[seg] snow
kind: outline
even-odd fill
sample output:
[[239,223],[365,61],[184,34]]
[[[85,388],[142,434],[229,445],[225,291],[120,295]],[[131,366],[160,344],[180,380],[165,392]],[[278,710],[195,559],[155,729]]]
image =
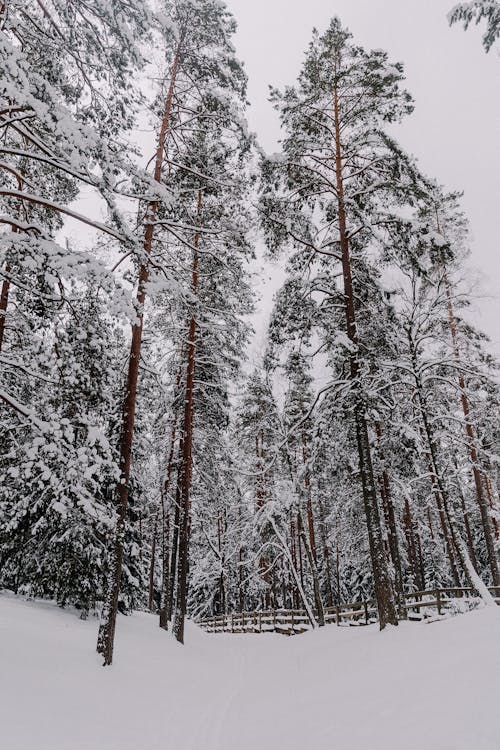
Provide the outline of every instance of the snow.
[[289,639],[276,635],[209,635],[190,624],[187,629],[187,644],[184,648],[157,627],[156,618],[143,614],[119,618],[114,666],[103,669],[95,652],[96,620],[80,621],[75,614],[46,603],[31,603],[3,593],[0,597],[0,721],[2,746],[11,750],[162,750],[326,750],[341,748],[352,750],[497,750],[500,746],[498,723],[498,697],[500,693],[500,610],[484,609],[432,624],[410,623],[380,633],[376,627],[340,628],[333,626]]

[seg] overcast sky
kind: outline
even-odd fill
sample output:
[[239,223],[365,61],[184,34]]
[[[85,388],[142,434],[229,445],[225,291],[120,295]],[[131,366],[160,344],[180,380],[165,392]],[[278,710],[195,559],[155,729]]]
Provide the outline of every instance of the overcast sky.
[[464,207],[470,220],[473,238],[471,265],[480,275],[481,288],[485,295],[477,299],[475,319],[494,341],[496,350],[500,352],[500,57],[495,49],[487,55],[480,44],[480,32],[474,28],[466,33],[459,27],[449,28],[446,15],[455,0],[225,0],[238,20],[239,28],[236,43],[238,55],[245,63],[249,75],[250,125],[267,151],[278,149],[279,122],[268,100],[268,84],[280,86],[295,81],[314,26],[323,31],[333,15],[338,15],[354,34],[355,41],[367,47],[387,49],[391,58],[405,63],[407,86],[417,102],[415,112],[400,128],[397,134],[401,143],[418,158],[423,169],[451,190],[464,190]]

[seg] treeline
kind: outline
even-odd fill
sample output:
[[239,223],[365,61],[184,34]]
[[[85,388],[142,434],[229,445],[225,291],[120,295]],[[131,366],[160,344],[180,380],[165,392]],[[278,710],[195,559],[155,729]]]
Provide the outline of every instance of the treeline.
[[[463,317],[469,301],[461,278],[469,237],[458,194],[448,194],[396,143],[393,126],[413,111],[401,64],[391,64],[385,52],[362,50],[335,18],[323,36],[315,32],[296,85],[271,94],[283,126],[282,153],[265,157],[246,125],[246,75],[232,44],[236,22],[217,0],[170,0],[153,9],[141,1],[38,0],[27,8],[6,1],[1,18],[0,198],[2,202],[0,249],[0,586],[101,616],[97,650],[111,664],[117,612],[148,608],[183,643],[185,617],[273,607],[302,607],[321,626],[324,606],[376,594],[382,627],[404,618],[403,593],[433,585],[470,585],[490,604],[488,585],[499,586],[498,399],[497,366],[484,335]],[[249,266],[261,237],[269,254],[286,265],[286,281],[277,293],[261,366],[245,377],[244,365],[254,307]],[[146,165],[135,143],[146,119],[151,125],[157,151]],[[66,239],[65,218],[85,234],[87,247]]]

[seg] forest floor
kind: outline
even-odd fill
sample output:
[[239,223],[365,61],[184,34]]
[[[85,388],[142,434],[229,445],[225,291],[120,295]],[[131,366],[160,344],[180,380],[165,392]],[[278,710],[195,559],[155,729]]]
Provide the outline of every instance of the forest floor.
[[160,631],[155,618],[144,613],[118,619],[114,666],[103,670],[95,650],[97,620],[80,621],[75,614],[47,603],[31,603],[7,594],[0,594],[0,745],[7,750],[400,750],[500,750],[500,610],[484,609],[431,624],[409,623],[380,633],[377,627],[339,628],[332,626],[289,639],[278,635],[208,635],[193,625],[187,627],[185,648],[177,644],[170,635]]

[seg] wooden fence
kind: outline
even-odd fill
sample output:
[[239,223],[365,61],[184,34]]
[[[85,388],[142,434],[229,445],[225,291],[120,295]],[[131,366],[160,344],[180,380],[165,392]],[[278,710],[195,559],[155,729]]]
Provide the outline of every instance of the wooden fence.
[[[210,633],[276,633],[288,636],[303,633],[311,628],[311,623],[306,610],[293,610],[277,609],[212,616],[197,621],[198,625]],[[477,601],[477,597],[473,596],[473,590],[469,588],[446,588],[414,592],[406,594],[406,606],[410,620],[421,620],[436,614],[441,615],[458,600],[471,603]],[[378,621],[378,613],[375,599],[324,608],[325,624],[348,625],[367,625]],[[500,587],[489,589],[499,606],[500,604]]]

